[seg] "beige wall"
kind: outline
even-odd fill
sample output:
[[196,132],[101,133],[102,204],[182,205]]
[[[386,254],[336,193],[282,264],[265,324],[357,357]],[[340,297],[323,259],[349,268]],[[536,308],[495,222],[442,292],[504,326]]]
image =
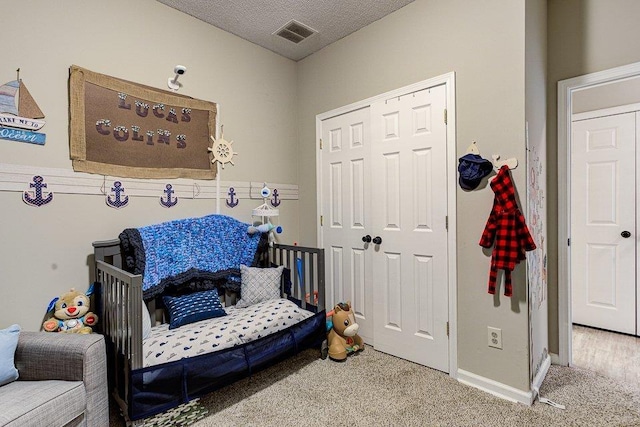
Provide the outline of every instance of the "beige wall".
[[640,51],[636,47],[636,42],[640,37],[640,27],[637,19],[640,14],[640,2],[633,0],[548,0],[548,73],[547,148],[549,191],[548,203],[549,221],[548,227],[549,269],[549,328],[550,350],[553,354],[558,352],[558,311],[557,288],[568,284],[557,282],[557,217],[553,215],[557,210],[557,85],[558,81],[612,68],[640,61]]
[[[176,63],[187,66],[187,72],[180,80],[184,86],[180,93],[219,104],[226,139],[232,140],[239,155],[223,172],[223,181],[262,181],[297,184],[296,63],[151,0],[66,0],[55,2],[44,0],[25,0],[11,4],[11,17],[5,14],[0,25],[0,38],[5,41],[0,69],[1,83],[15,79],[17,69],[46,116],[46,146],[0,140],[0,162],[32,166],[35,175],[40,167],[70,169],[68,129],[68,70],[72,63],[97,72],[164,89]],[[0,313],[0,328],[18,322],[27,330],[38,329],[49,300],[72,287],[85,290],[89,283],[88,257],[92,254],[91,241],[113,238],[123,229],[176,218],[202,215],[215,212],[214,200],[183,200],[173,209],[163,209],[154,198],[134,198],[128,207],[118,211],[107,207],[102,197],[57,194],[53,203],[41,208],[30,207],[23,203],[19,192],[0,192],[2,223],[0,227],[0,270],[2,281],[0,295],[7,303]],[[288,244],[298,239],[298,201],[286,201],[280,207],[283,214],[279,219],[285,230],[281,238]],[[261,200],[243,200],[237,208],[223,211],[246,221],[250,220],[250,209],[260,204]]]
[[[302,223],[317,224],[315,160],[316,156],[315,115],[391,90],[452,71],[456,72],[457,155],[461,155],[474,139],[485,157],[500,153],[504,157],[517,157],[524,165],[525,151],[524,137],[525,105],[524,67],[525,61],[525,1],[490,0],[481,2],[418,0],[409,5],[299,62],[298,113],[300,152],[300,210]],[[528,314],[523,265],[514,273],[515,293],[513,298],[488,295],[486,291],[490,256],[478,243],[493,201],[493,192],[486,187],[472,192],[457,190],[458,358],[459,368],[522,390],[529,390],[528,331]],[[487,348],[487,325],[503,329],[503,350]],[[512,174],[523,199],[526,184],[524,168],[517,168]],[[301,241],[312,244],[316,243],[316,229],[312,226],[300,230]]]
[[636,77],[627,79],[580,90],[573,93],[571,106],[573,114],[609,108],[617,106],[640,103],[640,77]]
[[[68,153],[67,69],[72,63],[92,70],[161,88],[177,62],[189,66],[181,93],[220,103],[225,132],[240,154],[235,167],[225,168],[223,180],[269,181],[300,184],[300,202],[289,202],[282,218],[288,242],[316,243],[315,156],[315,115],[393,89],[451,71],[456,71],[458,156],[475,139],[485,157],[495,153],[524,159],[525,82],[524,2],[507,0],[487,0],[482,2],[419,0],[297,64],[150,0],[127,1],[67,0],[55,3],[42,0],[24,0],[11,6],[18,19],[3,19],[0,32],[5,42],[0,70],[0,81],[12,80],[17,67],[46,116],[47,145],[41,147],[0,140],[0,162],[46,167],[71,168]],[[3,225],[0,229],[0,270],[4,283],[0,294],[11,303],[0,313],[0,327],[17,321],[27,329],[35,329],[49,300],[69,287],[87,286],[90,242],[114,236],[122,228],[173,218],[205,214],[214,210],[212,201],[189,201],[175,210],[160,210],[154,200],[144,199],[120,212],[105,208],[101,197],[60,195],[54,204],[38,209],[25,206],[17,193],[1,192]],[[640,37],[640,2],[633,0],[548,0],[547,110],[549,309],[550,352],[557,352],[557,286],[557,220],[553,213],[557,211],[556,88],[559,80],[640,61],[640,53],[632,43]],[[527,391],[527,300],[520,287],[512,300],[501,297],[494,300],[485,294],[485,279],[489,258],[476,244],[491,206],[490,188],[484,188],[468,194],[457,189],[459,350],[460,368]],[[503,327],[504,351],[486,348],[486,326]],[[524,193],[525,170],[515,169],[516,186]],[[525,277],[521,267],[514,277],[517,283]]]

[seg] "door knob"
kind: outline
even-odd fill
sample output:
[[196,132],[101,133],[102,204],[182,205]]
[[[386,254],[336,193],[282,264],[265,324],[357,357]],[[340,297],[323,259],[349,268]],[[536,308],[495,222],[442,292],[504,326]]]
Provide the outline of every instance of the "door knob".
[[[624,231],[620,233],[623,238],[629,238],[631,235],[632,234],[628,231]],[[375,238],[374,241],[375,243]]]
[[366,243],[370,243],[372,240],[371,236],[369,235],[367,235],[362,237],[362,241]]
[[377,245],[381,244],[382,242],[382,241],[381,237],[377,236],[374,238],[373,239],[373,243]]

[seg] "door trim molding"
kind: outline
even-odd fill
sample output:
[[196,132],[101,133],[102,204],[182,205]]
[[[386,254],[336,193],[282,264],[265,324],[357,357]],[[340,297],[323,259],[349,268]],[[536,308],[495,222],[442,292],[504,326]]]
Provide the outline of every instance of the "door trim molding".
[[456,219],[456,187],[457,183],[456,134],[455,73],[451,72],[425,80],[329,111],[316,116],[316,174],[317,198],[316,202],[318,219],[316,222],[317,226],[317,241],[320,247],[324,247],[320,222],[320,217],[323,213],[322,206],[322,175],[321,170],[322,152],[320,148],[322,121],[343,114],[367,107],[376,102],[398,97],[439,85],[445,85],[446,91],[447,119],[447,214],[449,219],[447,239],[448,251],[448,292],[449,304],[448,308],[449,326],[449,376],[457,379],[458,374],[457,351],[457,304]]
[[570,267],[570,249],[568,242],[570,235],[570,181],[572,101],[572,97],[575,92],[591,87],[615,82],[627,78],[640,76],[640,62],[580,76],[558,82],[557,128],[558,182],[558,323],[559,351],[557,355],[552,354],[552,363],[567,366],[572,362],[572,352],[571,339],[572,333],[571,310]]
[[587,120],[604,117],[616,115],[625,114],[631,112],[640,111],[640,103],[633,103],[635,104],[630,104],[607,108],[591,111],[580,113],[572,114],[572,122]]

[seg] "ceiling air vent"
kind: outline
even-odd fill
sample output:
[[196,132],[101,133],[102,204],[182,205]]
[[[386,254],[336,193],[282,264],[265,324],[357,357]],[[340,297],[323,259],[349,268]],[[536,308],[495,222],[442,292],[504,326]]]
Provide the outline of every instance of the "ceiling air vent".
[[284,26],[277,30],[274,34],[285,39],[297,44],[304,40],[310,36],[318,32],[294,20],[292,20]]

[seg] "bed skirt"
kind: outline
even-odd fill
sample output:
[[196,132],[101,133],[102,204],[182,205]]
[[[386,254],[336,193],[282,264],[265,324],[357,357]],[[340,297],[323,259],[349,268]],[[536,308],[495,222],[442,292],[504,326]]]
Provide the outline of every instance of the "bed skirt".
[[[245,344],[220,351],[131,371],[130,386],[129,418],[133,421],[154,415],[230,384],[239,379],[249,376],[253,373],[270,366],[308,348],[320,348],[322,341],[326,339],[326,314],[324,309],[301,322],[286,329]],[[121,385],[128,382],[118,381]]]

